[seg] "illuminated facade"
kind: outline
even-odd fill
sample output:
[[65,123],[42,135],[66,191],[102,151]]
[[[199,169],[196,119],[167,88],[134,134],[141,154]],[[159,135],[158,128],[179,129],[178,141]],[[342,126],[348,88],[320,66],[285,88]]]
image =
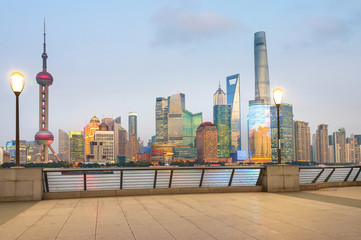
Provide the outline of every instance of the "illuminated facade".
[[112,131],[95,131],[94,136],[94,141],[98,142],[102,142],[103,148],[103,155],[107,156],[106,157],[106,162],[113,163],[115,162],[114,147],[114,132]]
[[137,139],[137,113],[133,112],[130,112],[128,115],[128,121],[129,139],[131,135],[132,133]]
[[310,130],[309,123],[307,122],[299,121],[295,121],[294,124],[294,157],[295,161],[311,161],[311,155],[310,136]]
[[209,162],[219,162],[218,155],[217,133],[217,128],[214,124],[209,122],[205,122],[200,125],[197,129],[196,134],[196,144],[198,159],[202,161]]
[[197,154],[198,156],[197,149],[198,148],[186,147],[182,147],[178,146],[180,147],[174,147],[173,149],[174,153],[173,157],[175,162],[176,161],[193,161],[197,159]]
[[235,75],[229,76],[226,78],[227,86],[227,102],[231,107],[231,136],[232,148],[232,152],[235,152],[237,150],[241,150],[241,125],[240,104],[240,76],[241,75],[237,74]]
[[85,156],[90,154],[90,142],[93,141],[94,141],[94,133],[99,130],[100,122],[99,120],[95,115],[90,121],[88,125],[84,128],[84,138],[85,142],[84,147],[84,152]]
[[266,39],[265,32],[261,31],[254,34],[254,55],[255,77],[255,100],[262,100],[267,103],[270,103],[270,97],[269,74],[268,65],[267,52]]
[[[293,130],[293,109],[291,104],[282,103],[279,108],[280,110],[280,126],[281,156],[281,161],[282,163],[294,161],[294,153]],[[271,113],[271,137],[272,159],[276,163],[278,160],[278,139],[277,116],[277,107],[274,105],[270,107]]]
[[183,119],[182,124],[183,128],[182,132],[183,136],[183,143],[179,145],[181,145],[193,147],[195,147],[195,143],[196,131],[198,127],[202,122],[202,113],[198,113],[194,114],[184,109],[183,108],[182,119]]
[[[27,163],[27,149],[26,142],[25,140],[21,140],[19,141],[20,145],[19,147],[20,155],[20,164],[24,164]],[[6,146],[5,147],[7,152],[10,152],[10,158],[11,162],[15,162],[16,154],[16,142],[17,141],[14,140],[6,142]]]
[[69,131],[69,161],[70,163],[74,163],[79,162],[84,160],[84,136],[82,132],[80,131]]
[[249,157],[251,162],[260,163],[272,162],[271,155],[271,146],[270,123],[270,105],[261,100],[257,101],[250,101],[249,104],[248,127],[249,133]]
[[232,152],[231,131],[231,106],[229,105],[214,105],[213,110],[213,121],[217,128],[217,134],[218,140],[217,138],[218,146],[218,157],[222,158],[226,158],[230,157],[230,153]]
[[183,111],[185,108],[185,95],[181,93],[171,95],[168,99],[168,142],[171,144],[182,145],[183,143]]
[[167,143],[168,139],[168,99],[160,97],[159,97],[157,98],[156,99],[156,110],[155,108],[156,114],[155,113],[156,118],[156,142],[159,143]]

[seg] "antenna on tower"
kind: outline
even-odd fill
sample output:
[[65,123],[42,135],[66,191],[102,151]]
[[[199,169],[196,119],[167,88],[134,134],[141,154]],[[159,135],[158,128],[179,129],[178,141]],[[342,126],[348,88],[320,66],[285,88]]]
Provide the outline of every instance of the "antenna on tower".
[[44,34],[43,32],[44,38],[44,46],[43,44],[44,48],[44,53],[46,53],[46,30],[45,26],[46,28],[45,18],[44,16]]

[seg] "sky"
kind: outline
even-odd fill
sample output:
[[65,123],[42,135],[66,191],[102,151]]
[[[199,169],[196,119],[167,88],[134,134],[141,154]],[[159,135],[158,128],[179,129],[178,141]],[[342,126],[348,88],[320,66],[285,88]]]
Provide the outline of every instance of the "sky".
[[359,97],[361,86],[361,2],[336,0],[272,1],[262,0],[222,1],[203,0],[181,1],[151,0],[133,1],[94,1],[86,0],[72,1],[8,0],[0,2],[0,101],[1,111],[0,146],[5,146],[6,142],[15,138],[15,97],[9,85],[9,74],[17,70],[26,76],[25,88],[20,96],[20,139],[33,140],[38,128],[38,85],[34,77],[42,70],[43,19],[46,18],[48,70],[55,78],[49,94],[49,130],[55,135],[54,148],[58,149],[58,130],[82,130],[94,115],[100,118],[122,116],[121,125],[128,129],[128,112],[138,112],[138,135],[146,144],[151,136],[155,135],[155,97],[166,97],[179,92],[184,93],[186,98],[186,109],[194,113],[203,112],[203,121],[213,121],[213,95],[220,84],[226,90],[226,77],[240,72],[242,128],[242,148],[247,149],[247,125],[248,101],[254,99],[254,57],[253,50],[254,32],[266,31],[270,82],[271,90],[278,87],[284,90],[284,102],[293,104],[294,120],[306,121],[310,123],[312,135],[319,124],[329,124],[329,134],[342,127],[346,128],[346,134],[361,134],[361,115]]

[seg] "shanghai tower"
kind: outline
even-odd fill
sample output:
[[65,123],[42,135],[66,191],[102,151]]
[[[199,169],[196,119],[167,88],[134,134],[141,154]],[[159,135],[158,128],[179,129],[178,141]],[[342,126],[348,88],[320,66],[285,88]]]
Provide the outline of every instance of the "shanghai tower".
[[270,95],[269,76],[268,65],[267,52],[265,32],[261,31],[255,33],[254,38],[254,50],[255,72],[255,100],[264,100],[265,103],[270,101]]

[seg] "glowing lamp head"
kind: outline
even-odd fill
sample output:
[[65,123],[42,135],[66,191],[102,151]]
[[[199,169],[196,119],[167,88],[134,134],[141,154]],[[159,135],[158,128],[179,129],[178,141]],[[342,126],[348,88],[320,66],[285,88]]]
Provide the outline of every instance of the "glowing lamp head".
[[283,96],[283,90],[279,88],[275,89],[273,91],[273,98],[276,105],[278,105],[282,104]]
[[37,132],[35,136],[35,141],[40,145],[44,145],[48,146],[49,145],[53,142],[54,138],[53,134],[49,131],[45,130],[41,130]]
[[22,74],[18,72],[15,72],[10,75],[10,84],[13,92],[18,95],[21,93],[24,87],[25,83],[25,78]]
[[47,72],[39,72],[36,77],[37,83],[40,85],[45,86],[52,85],[53,81],[53,78],[51,74]]

